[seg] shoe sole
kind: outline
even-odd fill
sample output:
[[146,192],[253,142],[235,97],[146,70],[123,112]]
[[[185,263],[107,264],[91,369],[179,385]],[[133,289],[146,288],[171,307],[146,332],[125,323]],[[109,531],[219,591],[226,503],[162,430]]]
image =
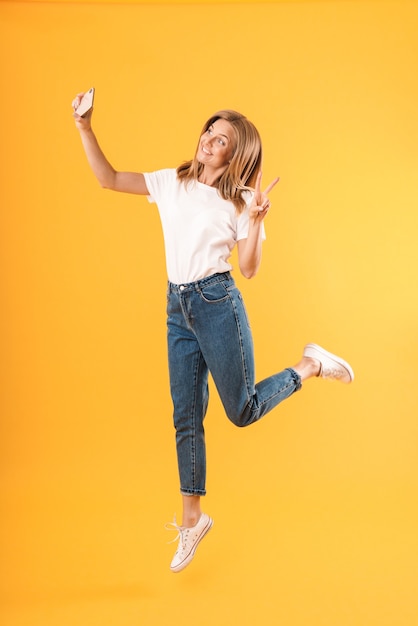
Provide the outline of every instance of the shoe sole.
[[213,525],[213,520],[209,517],[207,523],[201,532],[193,547],[190,552],[187,556],[181,563],[176,566],[170,568],[173,573],[177,573],[184,569],[192,560],[199,544],[204,537],[209,531]]
[[354,379],[354,374],[353,370],[349,364],[343,358],[339,357],[334,354],[327,351],[319,345],[315,344],[306,344],[303,355],[320,360],[320,358],[318,358],[318,354],[326,357],[337,363],[344,368],[347,372],[350,380],[346,382],[352,382]]

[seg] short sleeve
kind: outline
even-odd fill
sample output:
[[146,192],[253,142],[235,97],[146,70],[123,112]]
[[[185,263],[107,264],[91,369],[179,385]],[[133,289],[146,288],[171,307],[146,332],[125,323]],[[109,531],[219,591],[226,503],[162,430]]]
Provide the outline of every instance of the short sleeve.
[[165,169],[152,172],[145,172],[144,175],[145,180],[149,193],[147,198],[150,203],[158,203],[162,194],[166,193],[167,189],[175,181],[176,173],[174,169]]

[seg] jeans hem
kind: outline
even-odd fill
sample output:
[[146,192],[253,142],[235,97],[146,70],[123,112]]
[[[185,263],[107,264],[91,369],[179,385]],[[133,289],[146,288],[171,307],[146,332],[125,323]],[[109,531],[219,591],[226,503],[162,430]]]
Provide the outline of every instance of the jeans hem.
[[301,389],[302,385],[302,381],[300,375],[292,368],[286,368],[286,370],[290,372],[294,381],[295,385],[295,392]]
[[180,491],[181,495],[186,496],[205,496],[206,494],[206,490],[192,490],[180,489]]

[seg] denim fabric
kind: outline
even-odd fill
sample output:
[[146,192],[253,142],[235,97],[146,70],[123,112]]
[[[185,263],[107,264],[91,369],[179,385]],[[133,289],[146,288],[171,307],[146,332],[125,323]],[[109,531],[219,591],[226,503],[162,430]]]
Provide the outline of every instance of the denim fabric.
[[229,272],[213,275],[196,282],[182,285],[168,284],[167,297],[167,315],[170,386],[174,409],[174,419],[181,492],[190,495],[205,495],[206,467],[205,441],[203,423],[208,404],[208,375],[210,371],[228,418],[236,425],[242,427],[255,422],[301,387],[301,377],[293,370],[289,368],[255,384],[253,346],[251,331],[241,294]]

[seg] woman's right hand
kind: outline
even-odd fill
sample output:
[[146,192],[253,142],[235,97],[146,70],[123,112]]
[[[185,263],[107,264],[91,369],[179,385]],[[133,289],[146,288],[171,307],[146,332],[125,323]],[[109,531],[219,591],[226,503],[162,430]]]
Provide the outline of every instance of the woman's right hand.
[[80,136],[87,158],[89,164],[100,185],[104,188],[122,192],[143,195],[149,195],[144,175],[141,173],[116,171],[105,156],[98,143],[96,136],[91,127],[92,108],[83,116],[77,115],[77,109],[85,93],[78,93],[72,102],[73,112],[76,127],[81,131]]
[[75,124],[78,130],[87,130],[91,129],[91,119],[93,111],[93,107],[82,117],[77,114],[77,109],[84,95],[83,91],[82,93],[78,93],[72,102],[73,116],[75,120]]

